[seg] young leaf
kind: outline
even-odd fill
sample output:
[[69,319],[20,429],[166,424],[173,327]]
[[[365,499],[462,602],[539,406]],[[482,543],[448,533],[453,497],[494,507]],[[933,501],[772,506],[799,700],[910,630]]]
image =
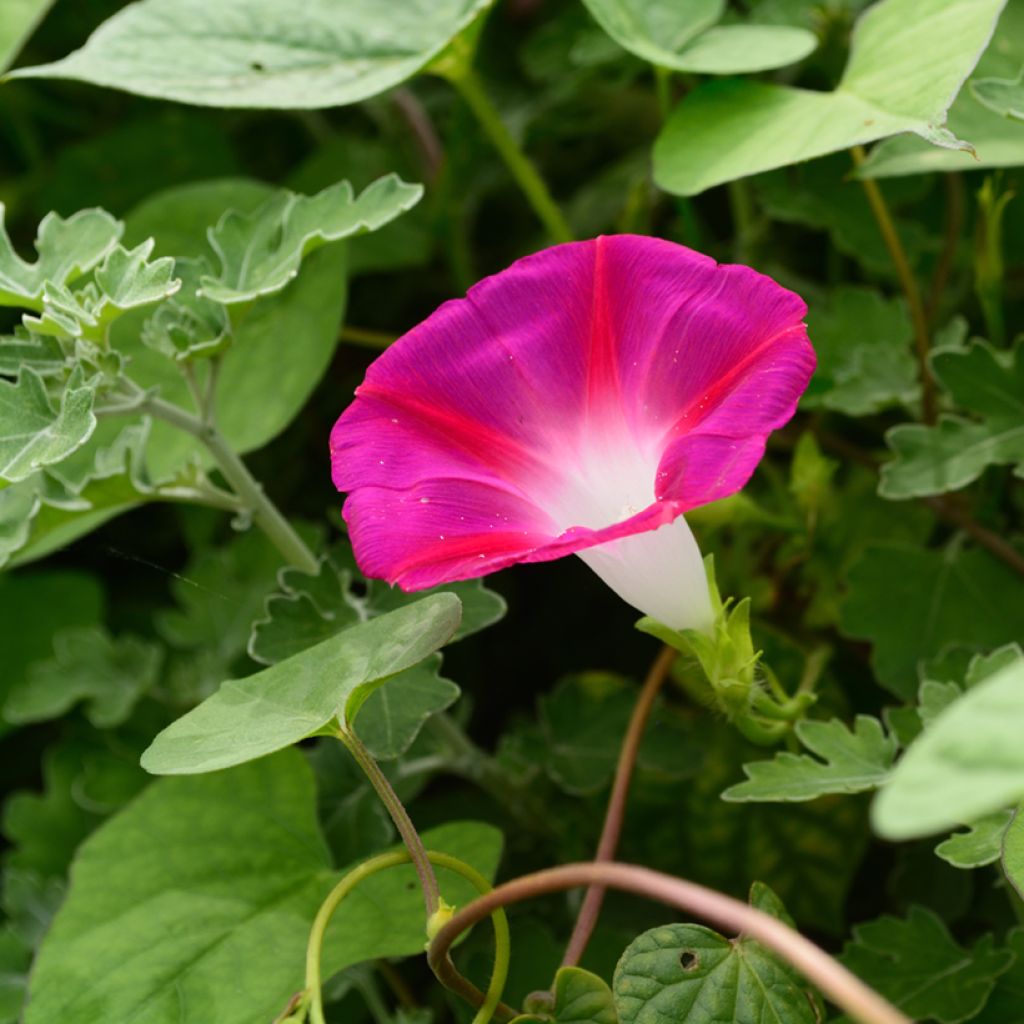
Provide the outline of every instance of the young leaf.
[[971,1018],[983,1007],[999,976],[1008,969],[1015,957],[1009,950],[994,950],[991,935],[984,936],[969,950],[956,943],[941,920],[931,911],[914,906],[904,920],[889,916],[855,927],[852,941],[847,943],[841,958],[845,965],[866,981],[914,1020],[934,1020],[944,1024],[958,1024]]
[[96,418],[93,412],[95,389],[79,372],[72,374],[56,408],[47,392],[44,380],[33,368],[25,367],[15,382],[0,379],[0,479],[15,482],[25,479],[41,467],[60,462],[86,442],[96,427]]
[[279,291],[295,278],[303,258],[320,246],[379,228],[415,205],[423,195],[423,186],[406,184],[393,173],[375,181],[356,198],[350,182],[342,181],[311,197],[301,196],[286,190],[279,191],[262,206],[248,215],[229,210],[210,231],[209,240],[221,264],[217,275],[201,277],[201,296],[225,305],[249,301]]
[[887,734],[878,719],[858,714],[852,733],[839,719],[826,722],[807,720],[796,723],[795,732],[802,745],[819,758],[785,752],[778,753],[773,760],[755,762],[742,766],[748,780],[732,786],[722,794],[723,799],[735,802],[762,801],[805,801],[827,794],[856,793],[877,788],[888,777],[897,749],[896,739]]
[[[317,822],[312,772],[298,752],[288,751],[258,763],[204,777],[159,780],[83,845],[73,868],[69,895],[42,947],[34,968],[25,1023],[95,1024],[97,1020],[237,1024],[272,1020],[302,985],[304,948],[316,908],[342,875],[334,869]],[[365,959],[410,955],[423,949],[422,899],[410,868],[397,868],[366,880],[339,909],[327,933],[323,956],[324,977]],[[501,837],[485,825],[454,823],[424,834],[430,848],[448,851],[490,875],[496,866]],[[445,898],[458,905],[470,899],[471,888],[447,872],[440,872]]]
[[185,362],[200,358],[208,358],[223,352],[231,340],[231,327],[228,313],[225,307],[199,294],[200,279],[210,273],[210,267],[205,259],[180,259],[174,262],[174,272],[182,281],[181,291],[170,300],[162,303],[142,327],[141,337],[144,344],[178,362]]
[[1024,583],[1014,572],[982,550],[965,550],[956,543],[941,551],[892,544],[870,546],[848,574],[848,594],[842,609],[842,629],[847,635],[873,642],[872,662],[879,681],[896,696],[911,700],[917,692],[918,662],[933,656],[946,647],[964,643],[976,650],[996,647],[1024,634]]
[[3,716],[9,722],[16,724],[44,721],[61,716],[77,703],[84,702],[86,716],[98,729],[111,728],[124,722],[141,696],[157,682],[163,656],[161,647],[129,635],[112,639],[102,628],[86,627],[57,633],[53,639],[54,658],[30,666],[25,682],[13,691],[3,707]]
[[999,859],[1003,846],[1003,838],[1013,814],[1010,810],[998,810],[971,823],[966,832],[957,832],[936,846],[935,854],[954,867],[970,869],[993,863]]
[[888,499],[905,499],[956,490],[976,480],[990,464],[1016,464],[1018,475],[1024,472],[1024,340],[1019,341],[1011,353],[998,352],[985,342],[974,342],[969,349],[937,352],[932,362],[936,376],[960,407],[984,417],[980,423],[955,416],[944,416],[936,427],[905,424],[892,428],[885,438],[897,457],[882,467],[880,493]]
[[721,74],[745,73],[773,69],[802,60],[816,48],[817,40],[812,32],[788,26],[753,24],[715,26],[724,12],[723,0],[686,0],[668,6],[651,0],[584,0],[594,19],[624,48],[657,66],[690,73]]
[[98,28],[81,49],[54,63],[16,70],[9,77],[70,78],[162,99],[219,107],[314,109],[351,104],[386,91],[417,73],[488,6],[493,0],[441,0],[425,5],[418,0],[390,0],[385,20],[375,0],[350,0],[342,5],[323,0],[288,9],[270,0],[219,0],[214,5],[198,0],[143,0],[126,7]]
[[98,209],[83,210],[65,219],[53,213],[47,214],[40,224],[35,245],[38,255],[36,263],[26,263],[16,253],[3,226],[4,205],[0,202],[0,306],[15,306],[32,309],[41,309],[43,289],[46,284],[66,285],[97,265],[116,243],[122,234],[123,225],[106,212]]
[[530,1014],[515,1017],[509,1024],[612,1024],[620,1024],[612,991],[603,979],[592,973],[577,967],[562,967],[557,971],[553,988],[554,999],[553,1016],[540,1017]]
[[[621,1024],[642,1024],[647,1021],[785,1021],[789,1024],[812,1024],[819,1018],[802,979],[792,967],[752,939],[744,936],[731,940],[701,925],[677,924],[653,929],[640,936],[625,950],[615,972],[613,990]],[[778,904],[777,900],[758,908],[770,912]],[[757,892],[752,889],[751,901],[754,905]]]
[[190,774],[211,771],[243,763],[284,748],[320,731],[336,717],[350,725],[370,692],[392,676],[419,663],[448,641],[458,627],[461,605],[454,595],[441,593],[354,627],[253,676],[225,682],[218,692],[160,733],[142,757],[143,768],[155,774]]
[[1019,724],[1024,713],[1024,660],[1016,660],[967,692],[944,712],[911,745],[876,798],[871,813],[877,833],[889,839],[900,840],[931,834],[988,815],[1024,797],[1024,749],[1020,743]]
[[[915,132],[934,144],[954,148],[970,148],[943,128],[948,108],[988,42],[1004,2],[1000,0],[880,0],[861,16],[854,31],[848,64],[837,89],[831,92],[816,92],[754,81],[730,80],[701,84],[680,103],[659,137],[654,150],[654,171],[657,184],[675,194],[692,195],[727,181],[820,156],[902,132]],[[926,74],[919,55],[924,47],[930,55]]]
[[102,322],[108,322],[121,313],[158,302],[175,294],[181,288],[181,281],[174,277],[174,260],[166,256],[150,261],[155,243],[153,239],[148,239],[130,251],[119,245],[110,251],[94,275],[99,292],[98,312]]

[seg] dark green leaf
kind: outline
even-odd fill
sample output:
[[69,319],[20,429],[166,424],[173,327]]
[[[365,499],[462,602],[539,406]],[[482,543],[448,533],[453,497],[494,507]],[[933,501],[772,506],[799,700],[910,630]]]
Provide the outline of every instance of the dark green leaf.
[[556,1024],[619,1024],[612,991],[604,980],[592,973],[577,967],[561,967],[556,974],[553,989],[554,999],[553,1016],[540,1017],[529,1014],[515,1017],[511,1024],[543,1024],[547,1021],[552,1021]]

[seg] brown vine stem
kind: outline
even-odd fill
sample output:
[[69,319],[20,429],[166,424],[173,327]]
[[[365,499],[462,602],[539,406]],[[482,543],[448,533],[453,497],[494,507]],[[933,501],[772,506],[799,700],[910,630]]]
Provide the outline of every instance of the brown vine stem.
[[[937,416],[935,385],[929,362],[930,334],[927,318],[919,287],[881,190],[873,179],[862,177],[861,182],[887,248],[889,252],[906,298],[913,326],[922,390],[922,410],[925,423],[934,424]],[[863,146],[854,146],[851,151],[855,166],[860,167],[866,158]]]
[[726,931],[745,933],[789,962],[836,1005],[860,1024],[912,1024],[909,1018],[826,953],[785,923],[733,898],[693,883],[636,865],[592,862],[566,865],[524,876],[505,884],[462,908],[438,933],[427,950],[431,966],[447,959],[451,946],[462,933],[491,914],[495,909],[528,899],[583,886],[612,887],[645,896],[697,916]]
[[409,88],[403,87],[396,90],[393,95],[393,102],[402,115],[413,134],[422,156],[428,181],[432,183],[436,181],[444,159],[443,147],[431,117],[416,95]]
[[[595,857],[596,863],[611,862],[614,858],[622,829],[631,781],[640,745],[653,704],[679,652],[667,646],[663,646],[648,673],[633,711],[621,748],[612,789]],[[562,966],[576,966],[581,959],[596,925],[606,892],[605,886],[594,883],[586,892],[562,961]]]

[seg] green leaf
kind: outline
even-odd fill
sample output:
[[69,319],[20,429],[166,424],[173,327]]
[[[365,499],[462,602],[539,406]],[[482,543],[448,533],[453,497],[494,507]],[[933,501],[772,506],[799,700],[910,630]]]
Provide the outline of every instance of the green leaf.
[[187,774],[207,772],[249,761],[282,749],[320,731],[337,717],[350,726],[369,693],[390,677],[422,661],[451,638],[459,624],[460,602],[451,594],[437,594],[399,610],[358,625],[253,676],[224,683],[218,692],[159,734],[143,756],[143,767],[156,774]]
[[[1004,0],[879,0],[859,19],[854,33],[849,60],[838,87],[833,92],[818,92],[752,81],[730,80],[701,84],[680,103],[658,138],[654,152],[654,171],[657,184],[675,194],[692,195],[733,179],[799,162],[902,132],[915,132],[934,144],[958,149],[970,146],[943,129],[947,110],[989,40]],[[930,54],[927,63],[920,60],[922,51]]]
[[970,83],[970,91],[981,104],[1001,116],[1019,121],[1024,121],[1024,69],[1013,79],[975,78]]
[[324,0],[285,10],[272,0],[223,0],[213,5],[197,0],[142,0],[123,9],[98,28],[81,49],[54,63],[16,70],[9,77],[69,78],[158,98],[206,106],[227,107],[314,109],[351,104],[386,91],[416,74],[489,6],[492,0],[392,0],[385,20],[374,0],[353,0],[342,5]]
[[182,289],[174,298],[162,303],[142,327],[141,336],[143,343],[154,350],[179,362],[185,362],[198,358],[208,358],[222,353],[231,342],[231,327],[228,313],[225,307],[199,294],[200,279],[208,275],[211,270],[206,259],[180,259],[174,262],[174,272],[181,279]]
[[[95,1024],[96,1020],[136,1021],[140,1024],[246,1024],[273,1019],[302,985],[304,948],[315,911],[342,874],[334,870],[316,819],[313,777],[302,756],[289,750],[258,763],[204,777],[159,780],[84,844],[73,866],[70,893],[41,949],[33,973],[25,1023]],[[365,881],[339,909],[328,931],[322,962],[325,978],[352,964],[375,958],[411,955],[423,949],[422,899],[410,868],[399,868]],[[488,826],[462,823],[424,833],[426,845],[458,855],[489,876],[495,870],[501,838]],[[470,897],[469,887],[442,871],[441,885],[449,902],[460,905]]]
[[543,1017],[528,1014],[515,1017],[510,1024],[544,1024],[549,1021],[559,1024],[619,1024],[612,991],[604,980],[592,973],[577,967],[562,967],[557,971],[553,988],[554,999],[553,1014]]
[[725,6],[722,0],[689,0],[669,5],[652,0],[584,0],[593,17],[616,42],[637,56],[661,67],[692,73],[725,74],[761,71],[784,66],[801,60],[816,48],[817,38],[807,30],[773,25],[728,25],[713,27],[721,17]]
[[1021,814],[1021,807],[1017,807],[1003,837],[1001,854],[1003,871],[1019,897],[1024,899],[1024,818]]
[[15,59],[22,48],[54,3],[54,0],[5,0],[3,13],[3,17],[0,21],[0,73],[6,70]]
[[97,265],[114,246],[122,234],[123,225],[103,210],[95,209],[83,210],[65,219],[53,213],[47,214],[40,224],[35,245],[38,257],[35,263],[26,263],[16,253],[3,226],[4,205],[0,202],[0,306],[16,306],[33,309],[41,309],[43,292],[45,284],[66,285]]
[[274,664],[340,632],[354,624],[402,607],[433,593],[453,593],[460,599],[463,609],[462,619],[452,642],[462,639],[499,621],[505,614],[507,605],[501,596],[487,588],[481,579],[456,582],[413,594],[389,587],[380,580],[368,580],[356,569],[350,546],[343,542],[323,556],[316,577],[291,567],[279,573],[279,590],[266,599],[263,616],[253,622],[248,650],[254,659],[265,664]]
[[201,296],[228,306],[278,292],[296,277],[303,258],[321,245],[375,230],[388,223],[416,204],[423,195],[423,186],[406,184],[393,173],[374,182],[355,198],[350,182],[342,181],[309,198],[282,189],[252,213],[244,214],[230,209],[209,232],[209,239],[220,263],[218,275],[201,277]]
[[25,479],[41,467],[60,462],[86,442],[96,427],[96,418],[93,412],[95,388],[78,373],[72,375],[56,407],[48,394],[44,380],[33,368],[25,367],[15,382],[0,379],[0,479],[15,482]]
[[53,640],[54,658],[31,665],[24,683],[12,691],[3,708],[3,716],[9,723],[20,724],[43,721],[59,717],[80,702],[84,702],[86,718],[99,729],[111,728],[124,722],[141,696],[156,684],[163,659],[162,648],[129,634],[112,639],[104,630],[92,626],[56,633]]
[[1024,472],[1024,338],[1008,353],[999,352],[983,340],[974,342],[969,348],[936,352],[933,361],[935,375],[959,406],[984,418],[980,423],[955,416],[943,416],[936,427],[905,424],[890,429],[885,438],[897,457],[882,467],[880,493],[887,498],[896,500],[954,491],[976,480],[988,466],[996,464],[1017,464],[1019,474]]
[[150,238],[129,251],[118,244],[106,257],[93,276],[100,293],[99,310],[102,322],[115,318],[110,308],[119,313],[153,304],[174,295],[182,285],[174,276],[174,260],[166,256],[150,261],[155,242]]
[[[643,1024],[648,1021],[785,1021],[789,1024],[813,1024],[818,1018],[809,994],[796,970],[752,939],[742,935],[731,940],[705,927],[688,923],[658,927],[641,935],[624,951],[615,973],[613,987],[621,1024]],[[751,891],[751,903],[755,902],[756,890]]]
[[908,405],[918,397],[917,367],[912,348],[912,328],[904,302],[894,299],[885,299],[879,292],[862,287],[842,286],[831,292],[828,303],[816,305],[808,314],[808,327],[818,358],[816,373],[802,401],[803,407],[828,409],[854,416],[865,416],[895,405]]
[[439,675],[441,656],[434,656],[423,663],[394,676],[370,695],[359,712],[356,732],[376,761],[386,761],[398,758],[407,751],[428,719],[454,704],[461,692],[457,685]]
[[858,714],[852,733],[839,719],[826,722],[810,720],[799,721],[795,727],[796,736],[807,749],[819,758],[785,752],[778,753],[773,760],[755,762],[742,766],[748,780],[732,786],[722,794],[723,799],[735,802],[764,801],[806,801],[828,794],[857,793],[877,788],[887,778],[897,751],[897,744],[876,718]]
[[842,962],[914,1020],[934,1020],[944,1024],[958,1024],[971,1018],[982,1009],[999,976],[1007,970],[1015,958],[1010,951],[994,949],[991,934],[979,939],[970,950],[955,942],[939,917],[922,907],[912,907],[906,919],[902,920],[888,915],[854,928],[852,941],[847,943],[841,958]]
[[936,846],[935,854],[954,867],[970,869],[993,863],[998,860],[1003,848],[1003,838],[1014,812],[1007,810],[1000,810],[979,819],[970,824],[966,832],[957,832]]
[[879,682],[899,697],[910,699],[916,695],[919,662],[937,654],[945,647],[961,644],[977,649],[994,648],[1024,634],[1024,583],[1014,572],[982,550],[965,550],[956,542],[942,551],[928,550],[901,544],[871,545],[848,574],[848,594],[842,609],[842,630],[849,636],[873,643],[872,662]]
[[1019,741],[1019,723],[1024,712],[1024,660],[1018,659],[977,685],[946,709],[910,747],[897,765],[888,783],[880,790],[872,809],[873,824],[880,835],[892,839],[905,839],[931,834],[992,813],[1024,798],[1024,752]]
[[1008,933],[1006,940],[1007,948],[1015,955],[1016,959],[1012,966],[997,979],[996,984],[982,1011],[972,1019],[971,1024],[1024,1024],[1024,942],[1024,928],[1017,927]]

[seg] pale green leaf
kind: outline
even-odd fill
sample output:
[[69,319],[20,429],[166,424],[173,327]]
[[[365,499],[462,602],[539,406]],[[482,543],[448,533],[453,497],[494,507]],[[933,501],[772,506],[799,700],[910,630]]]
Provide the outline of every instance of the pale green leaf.
[[77,374],[71,377],[56,407],[47,392],[44,380],[33,368],[25,367],[15,382],[0,379],[0,479],[14,482],[23,480],[42,467],[60,462],[84,444],[97,426],[93,411],[95,390]]
[[23,46],[56,0],[4,0],[0,18],[0,73],[6,70],[15,59]]
[[[1024,635],[1024,580],[984,550],[966,549],[954,542],[944,550],[930,550],[903,544],[876,544],[868,547],[847,575],[848,591],[841,613],[842,630],[849,636],[872,642],[872,663],[879,681],[895,695],[910,700],[917,694],[918,663],[934,656],[947,646],[962,644],[977,650],[991,649]],[[951,824],[964,820],[956,817]]]
[[299,267],[305,256],[322,245],[375,230],[391,221],[417,203],[423,195],[423,186],[407,184],[393,174],[377,180],[355,198],[350,182],[342,181],[308,198],[283,189],[249,215],[230,209],[209,232],[209,239],[220,263],[217,275],[201,277],[201,295],[224,305],[245,302],[279,291],[297,276]]
[[922,735],[912,743],[877,796],[872,809],[873,824],[880,835],[892,839],[905,839],[931,834],[992,813],[1024,797],[1024,749],[1021,744],[1019,724],[1024,716],[1024,660],[1016,660],[971,689],[939,715]]
[[1024,122],[1024,69],[1013,79],[977,78],[971,81],[970,86],[971,93],[982,105],[1003,117]]
[[969,1019],[983,1007],[999,976],[1008,969],[1015,958],[1010,951],[993,949],[992,935],[983,936],[969,950],[956,943],[941,920],[931,911],[914,906],[905,920],[886,916],[854,928],[852,941],[846,944],[841,960],[847,966],[914,1020],[934,1020],[944,1024],[958,1024]]
[[1017,892],[1018,896],[1024,900],[1024,816],[1020,812],[1022,807],[1018,807],[1012,814],[1012,819],[1006,829],[1003,837],[1001,854],[1004,873]]
[[991,864],[998,860],[1003,848],[1003,838],[1014,812],[1004,809],[985,816],[969,824],[966,832],[957,832],[936,846],[935,852],[939,857],[955,867],[969,869]]
[[54,658],[31,665],[23,684],[12,691],[3,708],[3,717],[15,725],[58,718],[79,702],[85,703],[85,715],[96,728],[111,728],[124,722],[140,697],[157,682],[163,656],[161,648],[140,638],[127,635],[111,638],[102,628],[86,627],[57,633],[53,640]]
[[[656,928],[641,935],[625,950],[615,972],[613,990],[621,1024],[675,1021],[705,1024],[721,1021],[785,1021],[789,1024],[813,1024],[818,1018],[803,981],[791,966],[755,941],[743,935],[731,940],[705,927],[692,924],[676,924]],[[777,909],[776,899],[770,909]]]
[[160,733],[142,757],[143,767],[156,774],[188,774],[211,771],[249,761],[291,745],[318,732],[337,717],[351,725],[368,693],[392,676],[419,663],[450,639],[458,626],[462,606],[453,594],[437,594],[398,610],[360,624],[255,675],[224,683],[218,692]]
[[805,801],[827,794],[856,793],[877,788],[887,778],[897,751],[897,741],[886,733],[878,719],[858,714],[852,732],[840,720],[827,721],[804,720],[796,724],[795,733],[800,742],[816,757],[780,752],[771,760],[755,762],[742,766],[748,780],[730,787],[722,795],[725,800],[736,802],[759,801]]
[[283,6],[273,0],[144,0],[127,6],[99,27],[81,49],[54,63],[19,69],[10,76],[70,78],[157,98],[208,106],[310,109],[351,104],[386,91],[413,76],[489,6],[492,0],[389,0],[385,19],[376,0],[311,0],[299,6]]
[[1005,0],[879,0],[859,19],[853,36],[849,61],[837,89],[828,93],[750,81],[730,80],[702,84],[681,102],[660,135],[654,150],[654,178],[668,191],[688,196],[736,178],[803,161],[902,132],[914,132],[934,144],[958,149],[969,145],[943,129],[947,110],[987,44]]
[[[342,874],[333,867],[316,819],[313,777],[301,755],[291,750],[257,763],[204,777],[159,780],[84,844],[72,869],[70,893],[42,947],[33,971],[25,1024],[95,1024],[100,1020],[156,1024],[242,1024],[272,1020],[302,985],[304,949],[315,911]],[[324,977],[367,959],[413,955],[423,949],[422,899],[410,868],[397,868],[364,881],[338,909],[328,931],[323,955]],[[501,838],[488,826],[457,822],[423,834],[427,846],[455,854],[489,876],[495,870]],[[443,870],[440,879],[446,898],[454,904],[466,903],[472,889]]]
[[15,251],[3,226],[4,205],[0,202],[0,306],[16,306],[34,309],[41,309],[43,289],[46,284],[65,285],[95,267],[114,246],[122,234],[123,225],[106,212],[98,209],[83,210],[65,219],[53,213],[47,214],[40,224],[35,245],[38,256],[34,263],[25,262]]
[[168,301],[162,303],[141,328],[141,338],[145,345],[178,362],[185,362],[200,358],[209,358],[222,353],[231,342],[231,325],[226,307],[199,294],[200,279],[210,274],[210,267],[205,259],[180,259],[174,262],[174,272],[182,282],[181,291]]
[[120,312],[156,303],[175,294],[182,285],[174,276],[174,259],[163,257],[150,261],[155,242],[149,239],[130,250],[118,245],[108,254],[94,275],[100,294],[101,320],[108,321],[114,317],[107,307]]
[[612,991],[602,978],[578,967],[561,967],[556,974],[553,988],[554,1002],[551,1015],[542,1018],[531,1014],[517,1016],[509,1024],[612,1024],[619,1024]]
[[0,375],[15,377],[25,368],[31,368],[44,377],[61,374],[67,366],[67,359],[58,341],[54,337],[32,335],[20,327],[13,336],[0,337]]

